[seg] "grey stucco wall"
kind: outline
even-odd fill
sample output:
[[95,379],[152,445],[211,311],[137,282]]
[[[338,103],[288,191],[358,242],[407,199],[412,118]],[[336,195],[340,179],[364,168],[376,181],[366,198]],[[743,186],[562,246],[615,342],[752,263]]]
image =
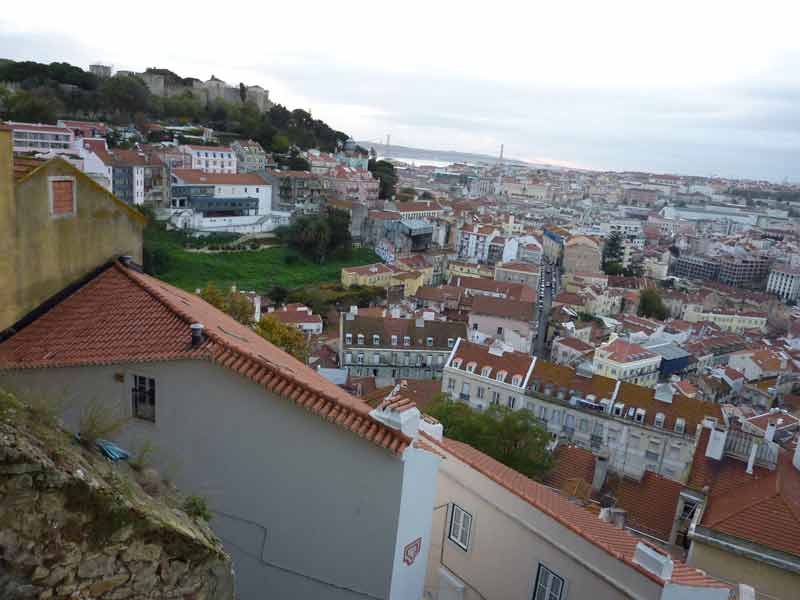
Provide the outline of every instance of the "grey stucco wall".
[[157,412],[156,424],[133,419],[116,440],[133,451],[147,438],[157,446],[156,467],[172,478],[183,491],[205,495],[215,515],[212,524],[234,559],[239,597],[248,599],[341,598],[388,597],[393,562],[404,463],[389,453],[223,368],[200,360],[163,363],[25,371],[0,375],[0,385],[25,393],[35,391],[66,400],[65,420],[75,428],[83,404],[92,399],[121,406],[130,414],[130,382],[132,373],[156,378]]

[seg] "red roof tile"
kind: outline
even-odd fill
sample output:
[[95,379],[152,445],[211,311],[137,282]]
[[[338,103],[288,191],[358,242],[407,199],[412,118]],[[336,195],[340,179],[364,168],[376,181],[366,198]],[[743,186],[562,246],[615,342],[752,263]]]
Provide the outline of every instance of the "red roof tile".
[[675,561],[671,579],[666,581],[638,565],[633,559],[636,546],[640,540],[628,532],[602,520],[598,516],[571,502],[566,498],[544,485],[530,479],[466,444],[446,438],[438,443],[426,436],[427,440],[434,442],[444,450],[504,488],[529,503],[541,512],[657,583],[663,585],[668,583],[725,588],[729,586],[680,561]]
[[[198,297],[131,269],[115,264],[0,345],[0,369],[19,369],[192,359],[211,361],[229,369],[321,416],[395,453],[401,453],[411,441],[408,437],[375,421],[369,416],[370,406],[345,392],[308,367]],[[204,324],[205,341],[197,348],[192,348],[190,324],[197,322]]]
[[791,463],[791,453],[781,450],[775,471],[755,465],[752,475],[746,473],[746,463],[726,456],[720,462],[704,456],[710,432],[704,428],[695,453],[689,484],[697,489],[709,485],[708,505],[701,521],[701,526],[800,557],[800,473]]

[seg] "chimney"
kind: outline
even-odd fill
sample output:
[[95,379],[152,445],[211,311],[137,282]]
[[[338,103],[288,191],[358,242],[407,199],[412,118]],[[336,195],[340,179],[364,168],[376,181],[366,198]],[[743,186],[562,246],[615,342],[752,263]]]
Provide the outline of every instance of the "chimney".
[[716,460],[721,460],[723,456],[727,437],[727,430],[715,429],[711,430],[705,453],[705,456]]
[[593,478],[591,486],[592,491],[597,492],[601,490],[605,482],[608,470],[608,454],[606,450],[602,450],[595,456],[595,465]]
[[750,451],[747,464],[746,471],[747,474],[752,475],[753,473],[753,469],[758,448],[758,444],[751,441]]
[[193,323],[190,325],[191,331],[191,344],[192,348],[196,348],[200,346],[203,342],[205,338],[203,333],[204,327],[201,323]]
[[648,571],[664,580],[671,579],[674,565],[672,559],[667,555],[663,554],[654,548],[642,542],[638,542],[635,548],[634,555],[634,562]]
[[774,437],[777,427],[776,419],[774,417],[770,417],[765,431],[764,438],[767,442],[774,442]]
[[795,450],[793,456],[793,466],[800,472],[800,435],[796,440],[796,445]]
[[261,295],[257,293],[253,296],[254,312],[254,320],[257,324],[261,319],[262,310],[261,303]]

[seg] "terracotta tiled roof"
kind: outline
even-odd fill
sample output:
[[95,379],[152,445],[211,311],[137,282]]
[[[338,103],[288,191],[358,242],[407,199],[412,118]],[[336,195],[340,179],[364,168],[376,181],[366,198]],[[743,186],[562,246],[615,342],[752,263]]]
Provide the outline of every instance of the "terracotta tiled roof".
[[[668,542],[680,492],[683,486],[678,482],[668,479],[648,470],[640,481],[609,475],[605,490],[615,498],[616,505],[627,512],[627,523],[633,528]],[[559,446],[554,454],[554,465],[545,480],[546,484],[562,490],[568,481],[579,479],[591,485],[593,479],[596,457],[591,451],[574,446]]]
[[[435,397],[441,393],[441,381],[437,380],[409,379],[403,379],[399,381],[401,387],[399,395],[413,400],[416,406],[421,410],[432,402]],[[376,389],[365,395],[364,400],[371,406],[375,407],[390,395],[395,386],[392,385]]]
[[[452,357],[454,361],[461,358],[461,369],[465,370],[469,363],[476,362],[475,374],[479,375],[484,367],[491,367],[490,377],[494,379],[499,371],[507,371],[507,383],[511,382],[513,376],[518,375],[525,379],[534,358],[526,353],[515,351],[509,351],[499,355],[491,353],[489,347],[461,339]],[[448,365],[453,367],[452,361]]]
[[538,274],[539,270],[538,266],[530,263],[520,262],[504,262],[496,265],[495,268],[497,269],[524,272],[532,274]]
[[[19,332],[0,345],[0,368],[5,370],[163,361],[185,359],[206,360],[232,370],[274,393],[284,397],[332,422],[396,453],[402,452],[410,442],[409,438],[373,420],[369,415],[371,406],[351,396],[317,373],[200,298],[136,271],[114,264]],[[205,342],[192,348],[190,324],[197,322],[204,324]]]
[[638,344],[627,342],[621,339],[617,339],[605,346],[601,346],[598,350],[601,354],[606,354],[608,359],[620,363],[634,362],[642,360],[651,359],[657,357],[658,355],[643,347]]
[[562,489],[566,482],[572,479],[580,479],[591,483],[594,474],[596,458],[591,451],[580,448],[576,446],[560,445],[553,454],[553,465],[544,480],[545,484],[558,489]]
[[479,295],[474,297],[473,302],[472,312],[476,314],[480,314],[520,321],[528,322],[533,320],[534,316],[534,304],[529,302]]
[[26,176],[26,175],[46,162],[45,160],[41,159],[22,157],[14,157],[13,162],[13,172],[15,181],[21,179]]
[[[396,348],[400,350],[411,348],[441,351],[449,349],[448,340],[456,340],[460,337],[466,337],[466,327],[464,323],[458,323],[450,321],[437,321],[425,320],[418,325],[418,319],[373,317],[359,315],[352,319],[348,319],[346,315],[343,322],[343,334],[352,334],[352,343],[344,345],[355,350],[361,349],[380,348]],[[358,334],[364,335],[364,345],[357,344]],[[373,335],[380,336],[378,347],[373,345]],[[391,346],[391,336],[397,336],[397,346]],[[410,346],[404,346],[404,339],[407,335],[410,339]],[[428,337],[432,338],[433,345],[428,347],[427,342]]]
[[426,435],[427,439],[510,492],[516,495],[565,527],[662,586],[668,583],[725,588],[729,586],[680,561],[675,561],[671,579],[666,581],[638,565],[633,559],[636,546],[640,540],[628,532],[602,520],[596,515],[575,504],[546,486],[530,479],[466,444],[446,438],[437,443]]
[[707,416],[716,418],[721,423],[722,413],[719,405],[685,397],[677,393],[672,399],[672,403],[668,403],[655,399],[655,390],[630,383],[622,382],[598,375],[587,377],[580,376],[571,368],[537,359],[531,380],[539,383],[539,394],[548,382],[558,388],[574,389],[586,395],[593,394],[598,401],[603,398],[611,398],[619,383],[616,401],[625,404],[626,409],[632,406],[646,410],[645,421],[647,425],[654,426],[655,415],[660,412],[665,415],[664,429],[673,430],[676,418],[683,418],[686,423],[686,431],[691,432]]
[[775,471],[755,466],[752,475],[746,474],[746,463],[726,456],[719,462],[705,456],[710,430],[703,429],[695,454],[689,484],[696,488],[709,487],[708,505],[701,522],[701,526],[800,557],[800,473],[791,463],[791,453],[781,450]]
[[553,342],[567,347],[583,354],[588,353],[594,350],[594,347],[580,339],[575,337],[563,337],[556,340]]

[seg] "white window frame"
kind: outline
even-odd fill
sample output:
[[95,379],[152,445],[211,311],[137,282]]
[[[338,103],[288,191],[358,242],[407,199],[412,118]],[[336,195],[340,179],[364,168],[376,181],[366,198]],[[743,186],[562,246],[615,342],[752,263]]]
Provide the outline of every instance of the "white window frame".
[[[470,542],[473,519],[473,515],[454,503],[451,506],[450,523],[448,529],[448,539],[464,551],[468,551]],[[466,516],[466,527],[464,524]]]
[[[540,562],[538,566],[534,587],[532,600],[563,600],[566,596],[567,582],[565,578],[557,574],[556,572]],[[559,584],[557,595],[554,591],[552,583],[557,580]],[[547,576],[547,581],[543,582],[543,576]]]
[[345,342],[347,345],[351,345],[352,343],[352,333],[347,333],[345,336]]

